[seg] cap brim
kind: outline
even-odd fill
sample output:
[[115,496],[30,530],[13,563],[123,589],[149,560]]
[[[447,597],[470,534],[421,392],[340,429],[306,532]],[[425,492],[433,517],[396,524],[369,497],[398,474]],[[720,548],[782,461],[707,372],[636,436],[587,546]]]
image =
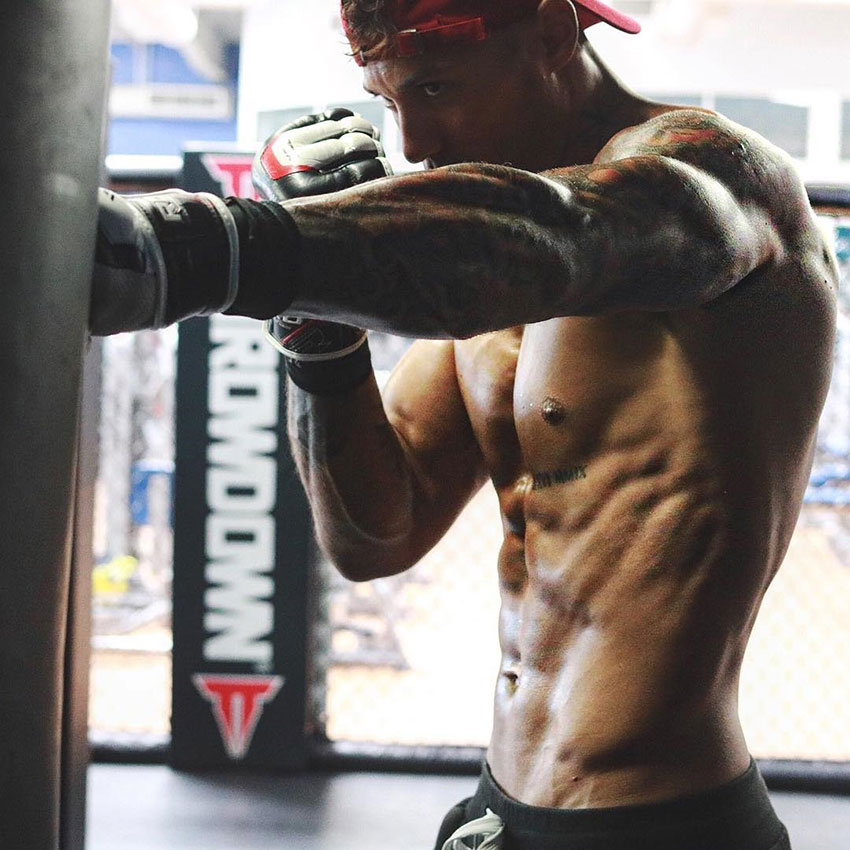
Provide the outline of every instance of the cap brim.
[[640,33],[641,25],[633,18],[612,8],[599,0],[575,0],[579,23],[583,29],[599,22],[604,22],[626,33],[635,34]]

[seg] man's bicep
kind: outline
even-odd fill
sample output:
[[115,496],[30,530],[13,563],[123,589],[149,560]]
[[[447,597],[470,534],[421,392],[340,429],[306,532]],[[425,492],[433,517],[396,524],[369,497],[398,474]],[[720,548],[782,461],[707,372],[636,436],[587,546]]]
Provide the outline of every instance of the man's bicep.
[[413,344],[393,372],[383,391],[384,404],[388,419],[397,436],[413,479],[415,497],[414,504],[417,545],[422,555],[439,540],[466,504],[487,478],[480,449],[474,435],[460,389],[455,368],[454,345],[452,341],[420,340]]

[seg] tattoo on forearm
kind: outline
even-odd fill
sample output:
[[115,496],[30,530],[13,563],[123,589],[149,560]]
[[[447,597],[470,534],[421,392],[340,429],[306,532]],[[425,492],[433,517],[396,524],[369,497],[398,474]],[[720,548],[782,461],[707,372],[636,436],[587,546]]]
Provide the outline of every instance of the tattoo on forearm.
[[573,274],[573,259],[563,234],[580,231],[584,212],[567,203],[557,185],[526,173],[495,166],[458,166],[422,175],[411,175],[295,206],[290,211],[302,236],[301,273],[305,280],[303,305],[296,297],[294,308],[330,314],[343,320],[417,336],[460,337],[517,324],[517,316],[528,311],[528,304],[543,314],[562,298]]
[[585,479],[587,478],[586,466],[575,466],[569,468],[533,474],[532,487],[533,491],[549,488],[558,485]]
[[285,207],[300,234],[297,296],[291,306],[293,311],[418,337],[463,337],[562,315],[587,315],[613,304],[662,310],[680,306],[676,289],[671,296],[670,279],[678,279],[678,271],[670,268],[670,245],[686,238],[690,244],[687,269],[703,269],[706,280],[714,281],[712,261],[723,266],[724,222],[715,220],[714,208],[700,191],[699,171],[720,176],[726,185],[762,185],[745,171],[760,166],[747,138],[718,117],[684,109],[647,125],[645,136],[631,140],[624,157],[551,171],[541,176],[498,165],[464,164],[380,181]]
[[345,424],[341,424],[331,419],[313,415],[308,412],[297,412],[296,417],[296,430],[298,442],[312,462],[323,462],[340,454],[344,449],[350,438],[349,429]]

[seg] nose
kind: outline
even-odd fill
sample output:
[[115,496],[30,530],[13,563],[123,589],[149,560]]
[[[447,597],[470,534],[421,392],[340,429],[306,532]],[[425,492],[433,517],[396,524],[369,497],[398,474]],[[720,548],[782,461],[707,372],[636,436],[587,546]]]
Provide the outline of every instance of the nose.
[[433,120],[428,117],[408,111],[403,112],[399,109],[397,116],[400,137],[404,156],[410,163],[418,163],[428,159],[437,159],[440,148],[440,136],[439,129]]

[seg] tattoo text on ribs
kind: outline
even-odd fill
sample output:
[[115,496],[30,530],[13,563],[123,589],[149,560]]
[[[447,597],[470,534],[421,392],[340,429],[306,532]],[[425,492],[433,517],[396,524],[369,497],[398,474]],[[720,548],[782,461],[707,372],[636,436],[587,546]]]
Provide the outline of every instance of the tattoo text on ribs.
[[587,478],[587,471],[585,466],[574,466],[574,467],[537,473],[533,474],[532,485],[532,490],[535,491],[549,488],[558,485],[583,480]]

